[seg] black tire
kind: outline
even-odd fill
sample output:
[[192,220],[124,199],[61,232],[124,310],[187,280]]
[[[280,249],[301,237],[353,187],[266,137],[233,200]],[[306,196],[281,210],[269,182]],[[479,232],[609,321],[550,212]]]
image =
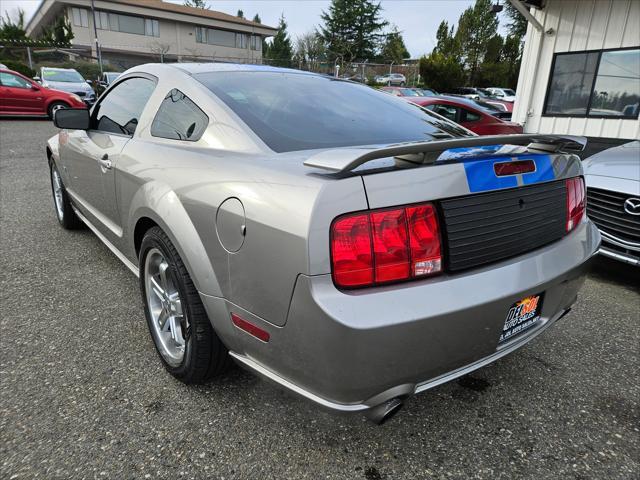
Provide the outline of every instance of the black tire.
[[[57,168],[54,162],[50,161],[50,176],[55,213],[58,220],[62,227],[69,230],[73,230],[81,228],[83,224],[74,211],[72,205]],[[56,196],[55,175],[57,175],[60,182],[60,196],[57,201]],[[57,204],[59,200],[60,205]]]
[[[230,365],[231,359],[226,348],[214,331],[208,317],[199,295],[177,251],[168,236],[158,227],[152,227],[145,234],[141,243],[139,259],[140,286],[146,319],[150,334],[157,352],[167,371],[179,380],[187,384],[194,384],[203,383],[224,372]],[[163,356],[154,333],[151,315],[147,299],[145,275],[145,265],[147,254],[153,249],[159,249],[169,265],[168,271],[173,284],[177,287],[182,305],[182,309],[188,324],[186,330],[184,356],[180,364],[176,366],[169,365]]]
[[51,120],[53,120],[55,110],[60,109],[67,109],[71,108],[70,105],[65,102],[61,101],[55,101],[50,104],[47,110],[48,115]]

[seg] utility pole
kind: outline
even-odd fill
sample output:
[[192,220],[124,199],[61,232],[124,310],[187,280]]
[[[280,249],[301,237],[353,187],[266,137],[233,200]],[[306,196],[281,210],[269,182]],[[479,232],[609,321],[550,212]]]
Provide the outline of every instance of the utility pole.
[[95,42],[96,49],[101,76],[102,76],[103,72],[103,67],[100,46],[98,40],[97,28],[96,23],[96,15],[94,3],[94,0],[91,0],[91,8],[93,20],[93,26]]

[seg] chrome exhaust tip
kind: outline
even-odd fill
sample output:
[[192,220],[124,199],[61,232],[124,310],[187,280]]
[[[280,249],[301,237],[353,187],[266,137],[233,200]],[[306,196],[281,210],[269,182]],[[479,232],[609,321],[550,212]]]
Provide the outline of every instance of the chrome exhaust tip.
[[394,416],[400,411],[404,404],[400,398],[396,397],[372,408],[365,413],[366,417],[375,424],[381,425]]

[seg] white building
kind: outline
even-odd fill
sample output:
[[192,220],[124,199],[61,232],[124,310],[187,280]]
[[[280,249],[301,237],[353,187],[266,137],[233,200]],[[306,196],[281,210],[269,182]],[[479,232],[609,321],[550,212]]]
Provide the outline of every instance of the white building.
[[624,140],[640,139],[640,121],[638,117],[640,110],[640,0],[540,0],[530,1],[512,0],[513,4],[538,7],[530,10],[532,16],[527,31],[512,120],[524,124],[525,132],[567,134],[585,136],[590,139],[591,147],[599,150],[611,144],[620,143]]
[[103,59],[125,67],[158,60],[160,54],[168,61],[194,60],[205,61],[222,61],[244,63],[262,63],[262,40],[275,34],[277,30],[271,27],[217,11],[189,7],[159,0],[93,0],[94,11],[91,7],[91,0],[43,0],[26,27],[27,35],[36,37],[63,14],[71,26],[74,37],[71,43],[75,51],[84,51],[96,59],[97,53],[94,31],[97,36]]

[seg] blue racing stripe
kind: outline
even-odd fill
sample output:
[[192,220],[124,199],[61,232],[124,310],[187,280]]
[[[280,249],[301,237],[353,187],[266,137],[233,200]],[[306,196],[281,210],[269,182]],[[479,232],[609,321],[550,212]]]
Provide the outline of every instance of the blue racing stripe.
[[[509,188],[513,188],[519,186],[518,177],[521,177],[521,185],[527,185],[556,179],[555,178],[551,156],[546,154],[528,154],[524,155],[504,156],[488,158],[462,158],[461,160],[464,165],[470,192],[479,192]],[[519,175],[500,176],[496,176],[494,169],[494,164],[500,162],[518,161],[516,160],[533,160],[536,165],[536,171]]]

